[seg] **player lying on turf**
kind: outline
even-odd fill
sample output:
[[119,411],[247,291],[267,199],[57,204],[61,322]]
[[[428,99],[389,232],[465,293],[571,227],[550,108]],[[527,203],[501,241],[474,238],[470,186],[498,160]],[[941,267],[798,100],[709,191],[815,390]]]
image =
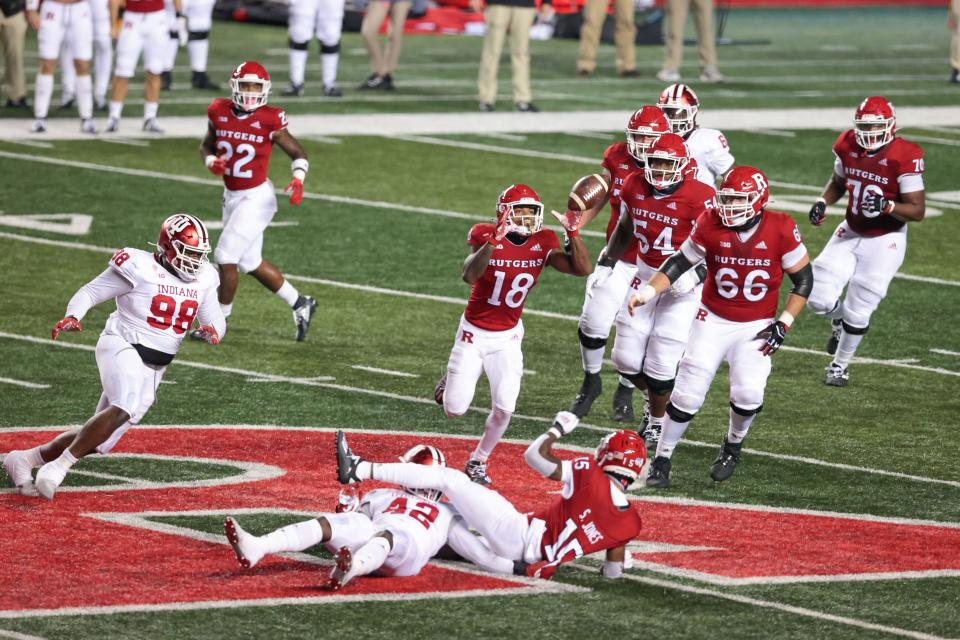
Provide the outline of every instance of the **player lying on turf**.
[[475,482],[489,484],[493,481],[486,474],[486,461],[507,429],[519,395],[523,368],[522,342],[524,330],[521,314],[528,295],[547,265],[567,275],[586,276],[592,270],[588,250],[579,236],[579,219],[576,213],[561,214],[553,212],[564,227],[568,242],[562,250],[556,232],[542,227],[544,205],[535,191],[527,185],[515,184],[506,188],[498,198],[496,224],[476,224],[471,229],[466,240],[472,251],[464,261],[462,277],[471,287],[470,297],[456,333],[455,342],[449,357],[446,372],[435,388],[435,399],[449,417],[462,416],[470,406],[480,375],[485,373],[489,381],[492,407],[484,426],[484,433],[466,466],[466,471]]
[[579,424],[576,415],[560,411],[550,429],[533,441],[524,454],[527,463],[545,477],[562,483],[559,496],[530,515],[522,513],[499,493],[474,482],[464,473],[449,468],[403,463],[375,463],[364,460],[351,451],[342,432],[337,433],[338,480],[344,485],[370,479],[393,483],[409,488],[428,489],[442,492],[470,527],[478,531],[495,554],[514,562],[529,576],[549,579],[559,564],[599,551],[607,551],[602,574],[613,579],[622,573],[626,545],[640,533],[641,517],[625,496],[626,489],[638,478],[647,457],[643,441],[635,432],[627,430],[610,433],[601,440],[595,455],[562,460],[554,455],[551,447],[561,436],[569,433]]
[[[326,586],[337,591],[355,577],[375,573],[387,576],[415,576],[446,544],[462,557],[491,572],[511,574],[515,568],[512,561],[496,556],[481,539],[471,533],[454,509],[447,502],[441,502],[441,491],[403,487],[403,489],[376,489],[337,507],[337,512],[324,514],[315,519],[286,526],[264,536],[254,536],[243,530],[234,518],[225,519],[225,533],[242,567],[253,568],[265,554],[304,550],[320,543],[337,556],[335,566]],[[417,445],[406,452],[400,460],[413,465],[442,468],[446,465],[443,453],[433,446]]]
[[[93,306],[116,298],[117,309],[109,316],[96,346],[96,358],[103,389],[95,414],[81,429],[65,432],[46,444],[24,451],[12,451],[4,458],[4,469],[23,494],[34,495],[38,492],[50,500],[77,459],[92,453],[108,453],[131,426],[140,422],[155,400],[157,387],[195,319],[200,321],[199,333],[206,342],[217,345],[226,323],[215,296],[219,277],[206,259],[210,251],[209,237],[203,222],[191,215],[179,213],[167,218],[161,226],[156,252],[152,253],[132,248],[122,248],[112,256],[105,271],[78,290],[68,303],[66,315],[50,332],[54,340],[63,332],[80,331],[82,318]],[[31,469],[40,465],[34,486]]]

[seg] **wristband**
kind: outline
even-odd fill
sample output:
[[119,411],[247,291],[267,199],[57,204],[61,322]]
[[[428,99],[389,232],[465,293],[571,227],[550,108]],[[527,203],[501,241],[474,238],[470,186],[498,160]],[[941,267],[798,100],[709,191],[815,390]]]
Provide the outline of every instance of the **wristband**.
[[824,204],[824,206],[826,206],[826,202],[825,198],[821,196],[817,198],[816,202]]
[[215,155],[210,154],[206,156],[204,160],[205,166],[209,169],[217,159],[217,155]]
[[547,431],[548,434],[553,435],[555,439],[560,439],[563,435],[560,430],[560,429],[555,426],[551,426]]
[[579,237],[580,233],[579,228],[574,228],[576,229],[568,230],[570,229],[565,229],[565,231],[567,238],[572,238]]
[[895,207],[896,203],[892,200],[888,200],[885,206],[884,205],[883,213],[888,214],[888,215],[893,214]]
[[647,296],[644,298],[648,301],[651,300],[659,294],[654,287],[647,283],[638,291],[637,295],[641,297]]
[[309,161],[305,158],[299,158],[292,161],[291,166],[293,177],[298,179],[303,182],[309,169]]
[[793,315],[787,311],[783,311],[777,320],[781,322],[786,326],[787,330],[791,326],[795,319]]

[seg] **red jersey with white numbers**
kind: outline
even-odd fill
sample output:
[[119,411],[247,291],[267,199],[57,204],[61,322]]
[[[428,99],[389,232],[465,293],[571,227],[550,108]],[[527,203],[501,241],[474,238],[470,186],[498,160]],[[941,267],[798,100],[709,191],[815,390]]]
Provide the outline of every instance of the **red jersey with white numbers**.
[[124,12],[143,13],[159,11],[164,11],[164,0],[126,0],[124,6]]
[[269,163],[274,133],[287,127],[287,119],[284,110],[268,105],[262,106],[250,113],[238,115],[230,99],[217,98],[208,106],[208,119],[215,131],[216,154],[226,161],[226,171],[223,177],[226,188],[235,191],[257,187],[268,179]]
[[905,223],[885,213],[866,213],[865,200],[873,194],[882,194],[886,199],[898,201],[901,193],[901,180],[910,176],[922,186],[922,181],[917,180],[923,173],[923,151],[918,145],[898,137],[871,155],[864,151],[856,142],[854,130],[848,130],[839,136],[832,148],[839,162],[849,195],[846,216],[849,227],[856,232],[869,237],[877,236],[900,229]]
[[633,504],[621,509],[612,501],[612,481],[590,456],[570,460],[572,475],[570,484],[564,486],[560,496],[552,504],[536,511],[531,517],[542,519],[546,524],[541,543],[542,559],[549,561],[565,562],[592,553],[625,545],[639,535],[641,528],[641,519]]
[[695,179],[687,176],[676,190],[667,195],[657,195],[642,173],[630,174],[623,188],[622,197],[632,221],[634,237],[637,241],[637,259],[656,270],[668,257],[676,252],[692,231],[700,215],[714,207],[714,189]]
[[773,318],[777,308],[779,290],[784,274],[782,261],[786,255],[792,268],[806,252],[799,230],[793,219],[787,213],[765,210],[752,235],[742,241],[741,234],[723,225],[717,212],[711,211],[702,215],[690,240],[706,253],[705,259],[708,275],[703,289],[702,304],[711,312],[728,320],[743,322]]
[[[523,244],[515,244],[507,237],[497,243],[486,269],[480,278],[473,283],[469,300],[464,314],[467,321],[483,329],[493,331],[504,331],[513,328],[519,321],[527,295],[536,283],[551,251],[561,248],[556,232],[543,228],[536,233],[524,238]],[[471,246],[482,246],[495,230],[495,224],[483,223],[472,226],[466,243]]]
[[[605,150],[601,164],[611,176],[611,182],[609,194],[609,201],[611,209],[611,216],[607,226],[606,239],[609,240],[619,220],[621,209],[621,190],[626,179],[631,173],[639,171],[642,175],[643,169],[627,151],[627,146],[625,142],[619,142],[611,145]],[[621,259],[635,265],[637,251],[637,243],[635,238],[631,238],[630,242]]]

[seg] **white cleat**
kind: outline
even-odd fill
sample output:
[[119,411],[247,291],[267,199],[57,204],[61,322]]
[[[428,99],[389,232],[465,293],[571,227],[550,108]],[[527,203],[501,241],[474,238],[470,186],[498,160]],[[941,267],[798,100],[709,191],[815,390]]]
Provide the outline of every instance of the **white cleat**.
[[44,133],[47,131],[45,119],[37,118],[31,126],[30,131],[32,133]]
[[353,558],[352,553],[348,547],[345,546],[340,548],[335,558],[335,566],[326,584],[326,588],[331,591],[338,591],[357,575],[352,571],[353,565]]
[[80,129],[82,133],[91,134],[97,134],[98,132],[94,123],[92,119],[88,118],[86,119],[82,119]]
[[8,453],[5,457],[3,463],[4,469],[9,477],[18,488],[21,495],[36,496],[38,494],[33,482],[32,470],[32,466],[28,460],[26,451],[16,450]]
[[224,526],[225,534],[235,553],[237,560],[241,567],[249,569],[254,567],[264,555],[257,547],[254,536],[242,529],[237,521],[232,516],[225,519]]
[[632,552],[628,548],[625,553],[623,564],[623,569],[626,570],[632,569],[635,567],[635,563]]
[[667,82],[672,83],[680,82],[681,76],[679,72],[674,70],[666,69],[662,69],[656,74],[656,78],[663,82]]
[[52,500],[57,489],[61,484],[66,476],[67,470],[55,460],[43,465],[37,473],[35,484],[36,489],[38,493],[49,500]]

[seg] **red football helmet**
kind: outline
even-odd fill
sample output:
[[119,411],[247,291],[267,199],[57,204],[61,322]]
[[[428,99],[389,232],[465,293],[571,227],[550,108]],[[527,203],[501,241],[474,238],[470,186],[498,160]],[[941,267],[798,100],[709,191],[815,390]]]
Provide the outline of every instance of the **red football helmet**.
[[[522,184],[513,184],[506,188],[499,196],[497,206],[497,219],[498,223],[506,217],[510,220],[506,232],[519,234],[525,236],[534,234],[541,229],[543,217],[543,203],[535,191],[529,186]],[[527,209],[524,211],[517,211],[518,207]]]
[[722,223],[728,227],[735,228],[743,225],[762,213],[769,200],[769,183],[763,172],[757,168],[746,166],[738,166],[729,172],[723,181],[717,194],[717,202]]
[[663,91],[658,99],[657,104],[663,111],[669,123],[672,132],[678,135],[685,136],[697,127],[697,118],[699,107],[699,100],[695,92],[687,84],[671,84]]
[[672,133],[663,133],[648,150],[645,155],[644,175],[649,184],[660,191],[680,183],[684,178],[684,172],[689,162],[688,150],[683,140],[679,135]]
[[[232,102],[239,108],[245,111],[253,111],[266,104],[271,87],[270,77],[265,68],[255,61],[245,61],[234,70],[231,76],[230,83],[232,94]],[[250,90],[248,84],[260,85],[258,90]]]
[[894,107],[887,99],[881,96],[872,96],[865,99],[858,107],[855,113],[854,124],[854,132],[857,143],[866,151],[874,151],[889,143],[895,136],[896,115]]
[[638,478],[646,461],[646,448],[643,439],[634,430],[621,430],[607,434],[600,442],[596,451],[596,461],[604,472],[612,473],[629,480],[628,485]]
[[208,232],[202,221],[192,215],[184,213],[177,213],[168,217],[161,225],[157,246],[162,257],[183,281],[195,281],[199,271],[207,262],[207,257],[211,250]]
[[669,125],[662,110],[657,107],[648,105],[642,107],[633,113],[628,122],[626,130],[627,151],[639,164],[644,162],[644,154],[649,148],[662,134],[670,131]]
[[[430,466],[446,467],[445,457],[441,450],[433,446],[420,444],[413,447],[400,457],[401,462],[418,464]],[[439,500],[443,493],[438,490],[428,489],[405,488],[406,491],[433,501]]]

